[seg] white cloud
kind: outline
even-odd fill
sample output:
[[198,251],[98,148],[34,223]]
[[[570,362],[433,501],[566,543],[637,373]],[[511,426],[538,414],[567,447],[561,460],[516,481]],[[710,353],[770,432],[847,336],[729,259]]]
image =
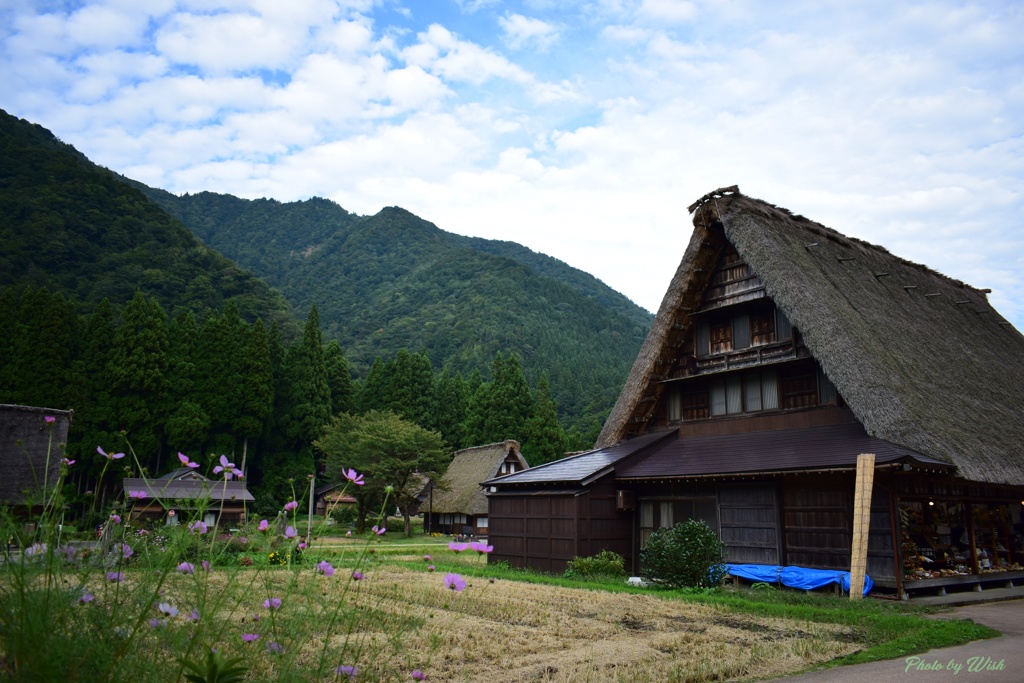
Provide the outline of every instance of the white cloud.
[[636,13],[643,19],[674,23],[679,22],[689,22],[698,16],[698,10],[696,4],[685,0],[643,0]]
[[544,51],[558,40],[559,32],[557,27],[547,22],[517,14],[512,14],[498,19],[504,34],[504,40],[513,50],[517,50],[529,47]]
[[493,78],[506,79],[521,83],[530,83],[534,79],[528,72],[497,53],[471,42],[459,40],[455,35],[439,24],[433,24],[424,32],[418,34],[419,43],[402,51],[402,55],[406,62],[437,74],[449,81],[461,81],[479,85]]

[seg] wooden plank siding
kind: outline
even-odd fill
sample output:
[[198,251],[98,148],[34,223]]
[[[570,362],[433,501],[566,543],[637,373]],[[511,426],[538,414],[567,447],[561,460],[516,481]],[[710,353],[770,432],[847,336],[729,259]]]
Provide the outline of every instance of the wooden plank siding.
[[720,529],[721,539],[728,549],[727,562],[743,564],[780,564],[780,546],[776,487],[770,482],[748,485],[722,485],[718,490]]
[[782,490],[783,547],[786,564],[810,568],[824,569],[849,570],[852,538],[852,507],[853,489],[852,482],[838,481],[832,478],[817,477],[812,480],[805,478],[783,483]]

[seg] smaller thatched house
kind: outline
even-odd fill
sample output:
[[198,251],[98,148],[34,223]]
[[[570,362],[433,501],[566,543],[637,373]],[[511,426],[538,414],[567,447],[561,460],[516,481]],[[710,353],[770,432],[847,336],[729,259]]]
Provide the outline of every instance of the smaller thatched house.
[[242,480],[212,480],[188,468],[180,468],[157,479],[125,478],[123,484],[125,498],[133,506],[130,512],[132,518],[145,520],[160,521],[167,525],[176,525],[201,516],[201,520],[209,526],[220,525],[244,524],[246,520],[246,506],[255,500]]
[[426,502],[427,508],[424,527],[427,532],[438,532],[446,534],[484,536],[488,535],[488,503],[485,491],[480,482],[524,470],[529,467],[521,453],[519,443],[513,439],[457,451],[445,474]]
[[0,404],[0,484],[0,506],[9,506],[24,512],[31,512],[40,508],[43,502],[42,492],[57,482],[68,432],[73,412],[46,408]]

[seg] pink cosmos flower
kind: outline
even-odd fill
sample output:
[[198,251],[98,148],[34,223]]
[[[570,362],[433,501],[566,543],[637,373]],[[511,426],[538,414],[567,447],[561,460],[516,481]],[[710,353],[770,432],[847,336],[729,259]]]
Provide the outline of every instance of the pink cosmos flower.
[[352,532],[353,531],[349,530],[347,531],[346,532],[346,537],[350,537],[352,536]]
[[342,472],[343,476],[349,481],[356,485],[360,486],[364,486],[363,476],[362,474],[358,474],[355,470],[350,468]]
[[194,574],[195,568],[193,564],[187,562],[183,562],[176,566],[177,571],[183,574],[188,575]]
[[200,520],[197,520],[189,526],[190,531],[203,535],[208,532],[208,525],[204,522]]
[[225,455],[221,455],[219,460],[221,464],[213,468],[213,473],[216,474],[223,472],[225,479],[230,479],[235,475],[241,476],[241,471],[237,469],[234,463],[231,463]]
[[379,535],[384,535],[386,531],[386,527],[379,527],[376,525],[374,525],[371,530],[374,534]]
[[135,499],[139,500],[147,498],[147,492],[142,490],[129,490],[128,493],[128,498]]
[[243,642],[253,642],[259,639],[260,635],[253,633],[249,633],[241,635]]
[[44,421],[47,423],[51,424],[55,422],[57,419],[53,416],[46,415],[48,416],[44,416]]
[[94,599],[94,595],[85,591],[78,599],[78,604],[86,604],[92,602]]
[[69,467],[75,464],[76,460],[71,460],[65,457],[66,458],[62,458],[62,462],[65,466]]
[[335,569],[330,563],[323,559],[316,567],[317,571],[322,574],[329,577],[335,573]]
[[179,451],[178,457],[183,466],[194,469],[199,467],[199,464],[190,460],[188,456],[180,452]]
[[283,534],[286,539],[292,539],[297,537],[297,533],[294,527],[288,525]]
[[286,503],[284,506],[285,511],[290,512],[296,510],[298,506],[298,502],[293,500]]
[[118,514],[114,513],[115,514],[111,514],[110,518],[108,519],[115,524],[120,524],[121,522],[121,518]]
[[200,614],[198,610],[194,609],[189,614],[185,616],[185,619],[189,621],[194,623],[198,622],[200,618]]
[[426,674],[418,669],[416,669],[411,672],[411,676],[413,680],[418,681],[422,681],[426,680]]
[[359,581],[363,579],[364,579],[364,574],[358,571],[354,571],[352,574],[352,579],[355,581]]
[[120,544],[117,546],[115,546],[115,551],[121,553],[123,559],[129,559],[134,553],[133,549],[129,545],[125,544]]
[[449,549],[457,553],[467,550],[469,547],[469,543],[458,543],[453,541],[449,543]]
[[348,665],[339,665],[335,670],[336,676],[346,676],[350,679],[354,679],[358,673],[358,669],[354,666]]
[[106,579],[111,582],[124,582],[125,578],[122,572],[107,572],[106,575]]
[[457,592],[462,592],[466,587],[466,582],[459,574],[450,573],[445,576],[444,581],[445,587]]
[[159,628],[165,625],[164,621],[158,618],[153,618],[148,621],[148,625],[152,628]]
[[269,653],[274,654],[283,654],[285,650],[283,646],[276,642],[271,642],[267,644],[266,649]]
[[115,460],[123,458],[126,455],[123,453],[115,453],[107,454],[101,447],[97,446],[97,452],[105,457],[109,460]]
[[202,560],[201,565],[202,570],[208,573],[211,569],[211,563],[207,560]]
[[175,617],[179,614],[179,610],[175,607],[166,602],[158,603],[157,609],[162,613],[170,617]]
[[280,608],[282,603],[282,599],[274,597],[266,600],[263,604],[264,608],[271,610],[275,610]]
[[258,530],[265,533],[269,530],[269,525],[268,520],[262,519],[258,526]]
[[470,547],[481,555],[491,553],[493,550],[493,546],[489,545],[485,542],[481,541],[482,542],[475,542],[470,544]]
[[434,572],[436,569],[437,568],[433,565],[428,565],[427,569],[429,573],[430,572]]
[[299,550],[305,550],[307,546],[307,544],[303,541],[304,542],[300,542],[297,547],[298,547]]
[[423,557],[424,561],[425,561],[429,562],[432,558],[431,555],[427,554],[426,553]]

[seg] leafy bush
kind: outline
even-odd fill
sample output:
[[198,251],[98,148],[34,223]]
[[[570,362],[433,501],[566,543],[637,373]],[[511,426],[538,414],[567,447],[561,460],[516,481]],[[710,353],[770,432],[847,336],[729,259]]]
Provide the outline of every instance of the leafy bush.
[[357,509],[355,505],[338,505],[331,511],[330,515],[335,524],[341,527],[349,527],[354,526],[357,520]]
[[569,562],[564,574],[565,578],[584,580],[591,580],[601,578],[620,578],[626,575],[624,567],[624,557],[612,551],[603,550],[596,555],[587,557],[576,557]]
[[642,577],[663,583],[673,587],[718,587],[725,574],[725,547],[714,531],[704,522],[690,519],[670,529],[658,529],[649,538],[640,555]]

